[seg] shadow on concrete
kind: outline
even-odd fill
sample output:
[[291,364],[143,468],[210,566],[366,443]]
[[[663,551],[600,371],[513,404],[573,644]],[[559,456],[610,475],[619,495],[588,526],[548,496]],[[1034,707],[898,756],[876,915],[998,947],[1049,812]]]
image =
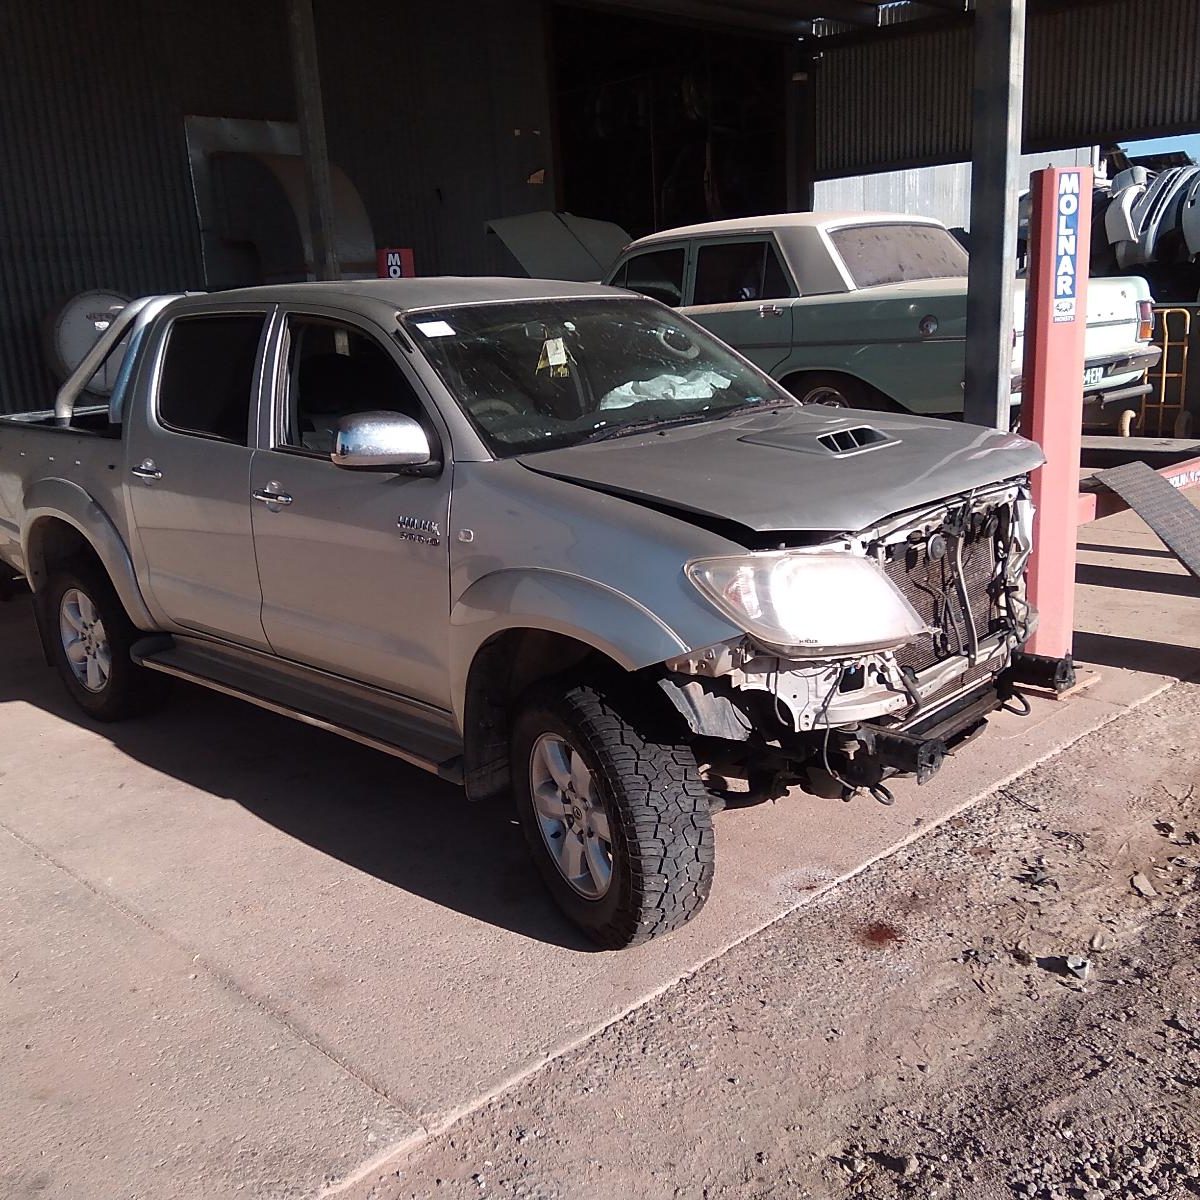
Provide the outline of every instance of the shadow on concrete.
[[1200,581],[1190,575],[1167,574],[1163,572],[1084,564],[1077,564],[1075,577],[1077,583],[1101,587],[1178,596],[1191,596],[1200,599]]
[[1107,666],[1186,680],[1200,676],[1200,649],[1190,647],[1113,635],[1075,631],[1072,654],[1077,662],[1101,666]]
[[1086,543],[1081,543],[1077,544],[1079,550],[1114,555],[1131,555],[1141,557],[1171,559],[1175,557],[1170,551],[1159,548],[1140,548],[1128,546],[1116,546]]
[[559,913],[541,883],[508,805],[468,803],[463,791],[384,754],[196,686],[176,683],[165,708],[150,716],[116,724],[95,723],[74,707],[55,672],[44,665],[27,597],[0,607],[0,703],[23,701],[105,737],[137,762],[215,796],[228,798],[291,837],[387,883],[474,918],[537,940],[581,951],[594,949]]

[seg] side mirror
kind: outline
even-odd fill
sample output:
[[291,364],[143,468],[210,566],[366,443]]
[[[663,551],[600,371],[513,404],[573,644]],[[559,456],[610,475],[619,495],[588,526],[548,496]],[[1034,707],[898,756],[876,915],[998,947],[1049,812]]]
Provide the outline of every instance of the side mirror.
[[426,432],[416,420],[409,416],[388,412],[365,412],[344,417],[337,423],[334,449],[330,457],[334,464],[346,469],[390,471],[416,474],[435,473],[441,466],[435,460]]

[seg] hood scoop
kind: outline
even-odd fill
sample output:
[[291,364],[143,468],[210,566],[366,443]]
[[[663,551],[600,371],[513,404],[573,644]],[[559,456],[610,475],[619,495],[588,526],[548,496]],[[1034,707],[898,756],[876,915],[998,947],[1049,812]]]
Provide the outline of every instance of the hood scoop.
[[899,439],[872,426],[860,425],[835,429],[819,434],[801,428],[783,426],[743,435],[739,440],[746,443],[825,456],[846,457],[892,444],[899,444]]

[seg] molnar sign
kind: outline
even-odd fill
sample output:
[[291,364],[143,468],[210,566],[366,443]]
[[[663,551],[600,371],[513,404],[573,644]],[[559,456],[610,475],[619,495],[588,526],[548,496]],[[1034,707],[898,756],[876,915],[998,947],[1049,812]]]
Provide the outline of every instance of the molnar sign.
[[1079,171],[1063,171],[1059,176],[1056,200],[1056,214],[1053,320],[1057,323],[1073,322],[1077,317],[1078,301],[1079,208],[1080,201],[1081,177]]

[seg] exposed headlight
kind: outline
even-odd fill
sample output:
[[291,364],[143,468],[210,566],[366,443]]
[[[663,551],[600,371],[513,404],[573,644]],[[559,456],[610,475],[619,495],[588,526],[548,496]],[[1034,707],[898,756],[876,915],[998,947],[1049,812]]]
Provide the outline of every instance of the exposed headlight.
[[741,556],[696,559],[686,565],[687,578],[723,613],[767,647],[789,657],[824,658],[898,647],[925,632],[928,627],[875,561],[847,552],[782,551]]

